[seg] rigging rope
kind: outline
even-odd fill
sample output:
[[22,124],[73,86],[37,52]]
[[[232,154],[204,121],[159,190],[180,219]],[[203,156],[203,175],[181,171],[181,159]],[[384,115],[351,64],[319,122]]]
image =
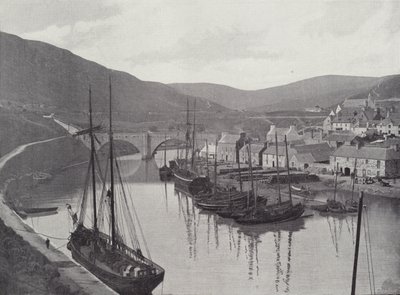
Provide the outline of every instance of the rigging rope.
[[90,175],[91,161],[89,161],[89,163],[88,167],[85,181],[84,190],[81,201],[80,212],[79,219],[79,223],[83,222],[86,212],[87,194],[90,177],[88,176]]
[[[148,247],[147,242],[144,235],[143,230],[134,205],[133,202],[133,198],[130,198],[131,203],[135,218],[141,234],[145,248],[147,254],[149,259],[151,260],[151,255]],[[122,185],[122,179],[119,166],[118,161],[116,161],[116,166],[119,177],[121,183]],[[128,200],[126,197],[125,190],[122,191],[124,192],[123,195],[128,209],[129,206],[128,204]],[[131,215],[129,213],[129,215],[131,219]],[[132,225],[134,224],[132,219]]]
[[15,229],[13,230],[19,231],[26,232],[28,233],[41,235],[46,237],[58,240],[68,240],[68,238],[64,238],[56,237],[44,234],[39,232],[35,232],[35,231],[33,232],[28,230],[22,229]]
[[371,278],[370,263],[369,256],[368,245],[367,236],[366,223],[365,218],[363,219],[364,225],[364,235],[365,241],[366,253],[367,263],[368,271],[369,285],[371,294],[373,294],[372,289],[372,282]]
[[129,207],[124,187],[122,184],[122,178],[119,167],[118,162],[117,160],[116,162],[116,166],[119,179],[119,180],[121,184],[120,186],[121,194],[119,194],[123,196],[126,206],[126,210],[124,211],[123,212],[125,217],[124,220],[128,220],[129,218],[128,225],[128,229],[130,232],[130,238],[132,242],[132,243],[135,247],[140,249],[140,244],[138,239],[137,236],[136,228],[131,215],[129,211]]

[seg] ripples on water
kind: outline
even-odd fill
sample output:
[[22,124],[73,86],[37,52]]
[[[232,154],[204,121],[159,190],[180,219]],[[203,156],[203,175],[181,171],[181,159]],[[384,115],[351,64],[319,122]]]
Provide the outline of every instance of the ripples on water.
[[[321,216],[317,213],[312,217],[275,225],[240,226],[230,219],[224,219],[212,214],[200,211],[194,207],[191,199],[182,194],[175,193],[173,183],[159,183],[157,165],[155,161],[144,162],[137,156],[135,160],[125,159],[121,164],[122,173],[129,179],[129,190],[132,191],[136,208],[140,217],[153,260],[167,269],[163,288],[164,294],[350,294],[356,224],[356,215],[340,218]],[[399,214],[400,202],[394,199],[366,197],[370,227],[376,286],[380,288],[385,280],[399,281],[400,277]],[[64,207],[66,201],[76,204],[81,191],[75,194],[66,196],[59,201],[60,211],[57,215],[38,218],[29,218],[26,222],[40,232],[57,237],[67,237],[72,227]],[[358,291],[362,294],[370,294],[364,235],[362,230],[359,262]],[[64,240],[51,239],[52,243],[67,253]],[[154,294],[161,294],[161,286],[155,290]]]

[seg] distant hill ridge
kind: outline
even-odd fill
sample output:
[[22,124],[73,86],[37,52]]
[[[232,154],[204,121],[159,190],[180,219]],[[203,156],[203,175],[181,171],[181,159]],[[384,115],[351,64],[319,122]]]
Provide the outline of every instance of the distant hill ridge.
[[326,75],[303,80],[285,85],[257,90],[242,90],[227,86],[207,83],[174,83],[170,85],[182,93],[203,97],[218,103],[228,108],[253,110],[260,111],[267,111],[305,109],[316,105],[327,107],[341,102],[348,97],[366,92],[383,78],[331,75]]
[[[90,83],[92,88],[93,106],[94,112],[103,112],[107,110],[109,94],[109,78],[111,74],[114,105],[114,111],[124,114],[127,119],[138,122],[155,120],[153,114],[169,116],[180,113],[185,109],[188,96],[177,91],[173,88],[163,83],[142,81],[127,73],[111,70],[94,62],[86,60],[66,50],[38,41],[29,41],[0,31],[0,102],[12,102],[21,105],[40,105],[43,109],[70,114],[86,114],[88,107],[88,88]],[[197,109],[209,112],[214,112],[225,110],[225,108],[204,98],[198,98],[197,103]],[[192,101],[194,97],[189,97]]]
[[348,97],[349,100],[362,99],[369,97],[373,100],[390,100],[396,98],[400,98],[400,75],[392,75],[386,76],[381,78],[376,81],[375,85],[374,85],[366,91],[358,93],[358,94]]

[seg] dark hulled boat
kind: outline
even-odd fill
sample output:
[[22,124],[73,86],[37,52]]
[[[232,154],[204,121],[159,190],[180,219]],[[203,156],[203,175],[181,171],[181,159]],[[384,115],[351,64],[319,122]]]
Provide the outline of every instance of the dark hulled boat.
[[[277,165],[278,194],[278,203],[269,205],[265,205],[257,206],[257,199],[255,202],[254,210],[244,216],[235,219],[237,223],[244,224],[250,224],[273,223],[283,222],[285,221],[294,220],[302,216],[304,212],[305,208],[303,204],[299,203],[294,205],[292,200],[290,178],[290,172],[287,168],[289,184],[289,200],[284,202],[281,199],[279,179],[279,167],[278,154],[277,137],[277,133],[275,133]],[[286,136],[285,137],[286,155],[287,167],[289,167],[289,163],[288,156]],[[249,161],[251,161],[251,148],[249,142]]]
[[174,176],[172,169],[165,165],[160,168],[159,167],[159,172],[160,180],[163,181],[167,181],[171,180]]
[[237,219],[236,218],[236,222],[243,224],[248,224],[271,223],[275,223],[287,221],[294,220],[302,216],[304,212],[304,206],[300,203],[293,205],[291,201],[288,201],[259,208],[256,212],[251,212],[251,213]]
[[[194,196],[199,192],[205,190],[210,184],[209,178],[196,172],[195,158],[195,117],[196,99],[194,103],[194,107],[193,132],[191,137],[190,132],[190,128],[191,124],[189,121],[189,100],[187,100],[187,112],[186,123],[187,127],[186,132],[186,136],[185,159],[178,159],[175,161],[170,161],[170,166],[173,172],[174,176],[175,189],[189,195]],[[189,149],[192,145],[192,150],[191,161],[189,161]]]
[[[166,154],[167,148],[164,141],[164,146],[163,159],[164,163],[162,167],[160,168],[159,169],[159,176],[161,181],[168,181],[172,179],[174,175],[172,170],[171,168],[167,166],[167,162],[166,158],[167,156]],[[165,142],[166,140],[166,135],[165,137]]]
[[[136,225],[141,229],[140,222],[135,210],[131,212],[123,184],[118,162],[113,153],[112,119],[111,102],[111,81],[110,83],[110,132],[109,159],[106,170],[103,176],[99,168],[95,168],[95,164],[99,167],[99,161],[95,151],[91,104],[91,92],[89,88],[89,103],[91,151],[87,176],[78,219],[77,214],[72,212],[70,204],[68,208],[74,223],[74,230],[71,234],[69,242],[67,247],[71,252],[74,259],[107,285],[120,294],[148,295],[164,280],[164,269],[142,254],[140,243],[135,230]],[[92,227],[85,226],[86,209],[91,206],[93,214]],[[97,200],[96,191],[96,176],[99,176],[102,183],[102,191],[100,201]],[[121,194],[117,197],[114,181],[114,169],[121,183],[117,191]],[[90,179],[92,180],[92,198],[88,198]],[[105,214],[109,217],[109,224],[105,224]],[[111,235],[104,234],[111,230]],[[116,206],[116,202],[120,202],[119,206]],[[109,183],[106,182],[109,174]]]
[[72,254],[73,259],[83,266],[102,281],[108,286],[120,294],[139,294],[148,295],[163,281],[164,275],[164,270],[159,266],[143,256],[140,251],[134,250],[120,242],[114,250],[110,244],[110,237],[106,235],[84,227],[83,225],[79,225],[71,235],[70,241],[68,247]]

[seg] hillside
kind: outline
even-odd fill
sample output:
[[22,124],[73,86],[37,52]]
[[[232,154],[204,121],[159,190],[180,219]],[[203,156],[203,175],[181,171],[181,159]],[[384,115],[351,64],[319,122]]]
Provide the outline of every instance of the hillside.
[[[95,113],[105,113],[108,107],[109,89],[109,76],[112,81],[113,104],[114,110],[118,114],[115,118],[137,122],[157,120],[170,117],[175,114],[181,114],[186,107],[187,95],[181,94],[171,87],[160,83],[142,81],[127,73],[111,70],[75,55],[68,51],[42,42],[25,40],[13,35],[0,32],[0,103],[22,106],[26,109],[63,114],[81,121],[86,117],[88,106],[88,88],[90,83],[92,88],[93,108]],[[226,109],[205,99],[197,99],[197,110],[211,113]]]
[[289,110],[302,109],[319,105],[323,107],[338,103],[348,97],[367,90],[374,85],[379,78],[369,77],[337,76],[333,75],[327,75],[303,80],[285,85],[269,88],[257,90],[242,90],[222,85],[203,83],[181,83],[169,84],[176,89],[185,94],[203,97],[218,103],[226,107],[236,109],[244,109],[258,111],[264,111]]
[[3,156],[12,150],[17,146],[35,141],[43,140],[60,136],[65,135],[66,131],[52,120],[46,119],[32,112],[23,112],[8,110],[10,109],[0,108],[0,156]]
[[393,98],[400,98],[400,75],[389,75],[391,76],[386,76],[379,79],[376,82],[373,86],[365,91],[359,93],[355,95],[348,97],[349,100],[354,99],[365,98],[369,96],[373,100],[385,100]]

